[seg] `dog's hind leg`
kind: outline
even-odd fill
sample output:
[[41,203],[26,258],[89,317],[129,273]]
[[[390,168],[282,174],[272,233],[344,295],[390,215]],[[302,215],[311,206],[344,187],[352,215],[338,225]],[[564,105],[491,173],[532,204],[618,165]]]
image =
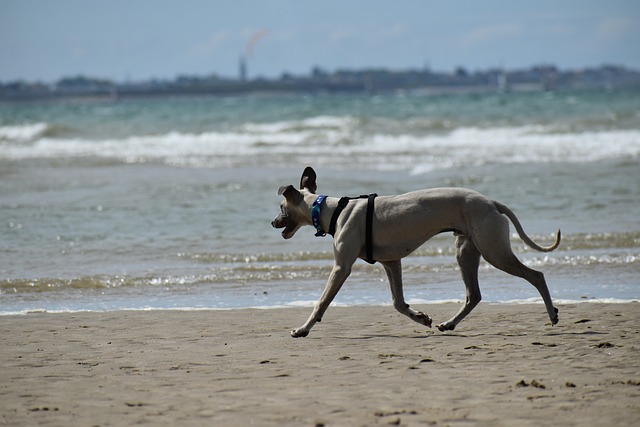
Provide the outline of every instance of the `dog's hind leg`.
[[454,330],[457,324],[465,318],[481,300],[481,295],[478,282],[478,272],[480,257],[480,253],[471,239],[464,235],[458,235],[456,242],[456,259],[459,265],[466,290],[466,299],[464,305],[454,317],[436,327],[441,331]]
[[532,269],[524,265],[516,256],[513,252],[510,246],[508,224],[502,228],[495,231],[491,237],[485,235],[484,243],[491,242],[487,247],[479,247],[481,253],[485,260],[497,268],[511,275],[525,279],[533,285],[539,292],[543,300],[551,322],[554,326],[558,321],[558,311],[553,305],[549,290],[544,277],[543,273]]
[[514,276],[523,278],[532,284],[539,292],[544,302],[552,325],[555,325],[558,321],[558,309],[553,306],[552,300],[543,273],[532,269],[526,266],[519,261],[516,256],[512,254],[512,256],[506,259],[492,260],[486,260],[499,269]]
[[394,306],[398,312],[410,318],[416,322],[431,328],[432,320],[427,314],[417,311],[411,309],[409,305],[405,301],[403,292],[402,277],[402,268],[400,259],[395,261],[389,261],[381,262],[385,269],[385,271],[389,280]]

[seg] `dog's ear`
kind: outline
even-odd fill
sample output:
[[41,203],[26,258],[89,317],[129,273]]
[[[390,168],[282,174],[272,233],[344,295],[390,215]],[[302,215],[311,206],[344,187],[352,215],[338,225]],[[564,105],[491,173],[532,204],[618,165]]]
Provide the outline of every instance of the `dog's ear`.
[[287,200],[293,204],[299,204],[303,199],[302,195],[292,184],[287,186],[281,186],[278,191],[278,195],[283,195]]
[[317,185],[316,181],[317,177],[316,173],[312,167],[306,167],[302,175],[300,183],[300,189],[308,189],[310,192],[315,194],[317,189]]

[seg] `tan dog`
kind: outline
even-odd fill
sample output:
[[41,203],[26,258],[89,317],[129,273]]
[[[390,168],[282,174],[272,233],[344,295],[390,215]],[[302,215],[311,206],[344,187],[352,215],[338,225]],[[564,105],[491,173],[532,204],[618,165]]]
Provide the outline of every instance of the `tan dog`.
[[367,230],[367,211],[371,205],[364,198],[340,203],[338,198],[317,195],[316,172],[308,166],[301,176],[300,191],[291,185],[281,187],[277,193],[284,196],[280,213],[272,222],[273,228],[283,228],[282,237],[290,239],[304,225],[315,225],[320,236],[327,229],[334,235],[334,265],[323,293],[305,324],[291,332],[292,337],[304,337],[321,318],[347,278],[357,258],[367,259],[367,233],[371,235],[370,250],[374,260],[382,263],[389,279],[394,306],[400,313],[423,325],[431,327],[432,321],[428,315],[410,309],[403,297],[401,259],[414,251],[430,238],[442,232],[453,232],[456,237],[456,259],[460,267],[466,290],[466,303],[453,318],[437,326],[440,331],[453,330],[482,299],[478,283],[478,269],[481,256],[488,262],[502,271],[529,281],[540,293],[552,324],[558,323],[558,310],[554,307],[543,274],[522,264],[512,251],[509,238],[509,219],[514,225],[521,239],[532,248],[546,253],[558,247],[562,235],[558,229],[555,243],[548,247],[539,246],[527,236],[517,218],[509,208],[472,190],[457,188],[441,188],[422,190],[394,196],[377,197],[370,219],[371,229]]

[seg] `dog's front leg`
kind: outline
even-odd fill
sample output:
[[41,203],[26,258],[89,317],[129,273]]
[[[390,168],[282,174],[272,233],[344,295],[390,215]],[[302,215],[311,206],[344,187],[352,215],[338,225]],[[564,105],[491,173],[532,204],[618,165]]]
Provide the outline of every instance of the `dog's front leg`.
[[303,326],[292,331],[291,332],[291,336],[295,338],[300,337],[306,337],[309,333],[310,329],[314,326],[316,322],[320,322],[326,310],[335,297],[338,292],[351,272],[351,264],[347,265],[340,265],[335,263],[322,295],[315,305],[311,315]]
[[404,299],[402,279],[402,269],[400,260],[393,261],[381,262],[385,269],[390,285],[394,306],[398,312],[410,318],[416,322],[426,326],[431,327],[432,323],[432,319],[426,314],[422,312],[413,310],[409,306]]

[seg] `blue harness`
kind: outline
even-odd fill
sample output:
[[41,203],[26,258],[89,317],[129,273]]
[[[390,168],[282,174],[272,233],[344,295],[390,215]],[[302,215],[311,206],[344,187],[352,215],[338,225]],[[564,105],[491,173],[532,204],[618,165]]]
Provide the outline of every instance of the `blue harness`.
[[321,206],[324,201],[327,197],[326,195],[320,195],[314,202],[312,208],[312,223],[314,227],[315,227],[317,231],[315,235],[317,237],[324,237],[327,233],[323,229],[320,223],[320,218]]

